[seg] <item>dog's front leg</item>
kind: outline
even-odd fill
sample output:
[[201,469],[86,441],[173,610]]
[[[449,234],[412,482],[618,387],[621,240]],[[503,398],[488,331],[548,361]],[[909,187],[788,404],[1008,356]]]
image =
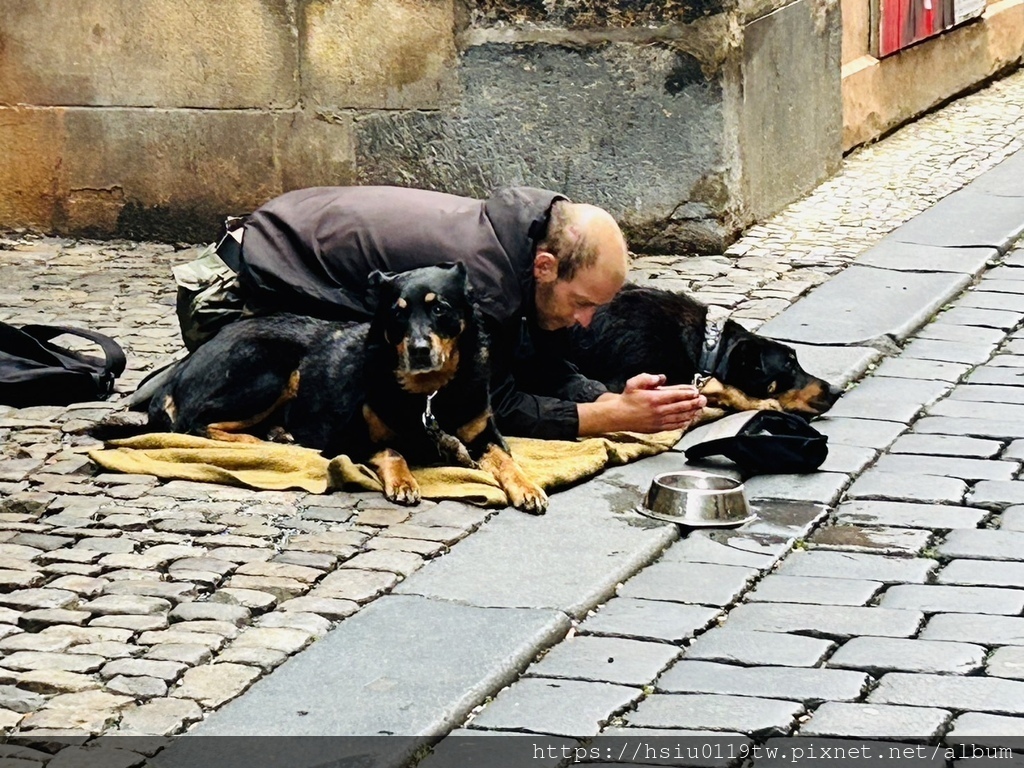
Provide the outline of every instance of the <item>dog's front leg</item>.
[[709,407],[723,408],[734,411],[767,410],[779,411],[783,410],[778,400],[752,398],[734,386],[722,384],[719,380],[711,377],[700,391],[707,399]]
[[471,456],[475,458],[481,469],[491,474],[505,492],[512,506],[525,512],[540,515],[546,511],[548,499],[543,489],[528,477],[511,455],[506,443],[498,431],[489,410],[485,410],[480,415],[457,430],[457,436],[466,444]]
[[396,503],[408,505],[418,504],[421,498],[420,489],[404,457],[397,451],[386,445],[396,438],[396,433],[387,426],[367,403],[363,408],[363,415],[367,425],[370,439],[376,448],[368,462],[374,470],[383,486],[383,492],[386,498]]

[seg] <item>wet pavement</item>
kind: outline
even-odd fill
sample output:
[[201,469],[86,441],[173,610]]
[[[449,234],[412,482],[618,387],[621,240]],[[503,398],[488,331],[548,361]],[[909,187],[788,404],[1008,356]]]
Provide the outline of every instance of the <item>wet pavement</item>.
[[[1024,147],[1024,74],[1018,72],[847,158],[841,174],[716,257],[648,256],[635,261],[633,279],[694,294],[735,317],[797,342],[805,367],[845,382],[873,370],[818,426],[831,437],[831,456],[819,474],[753,478],[748,487],[762,518],[742,531],[690,534],[638,519],[627,502],[658,468],[678,467],[683,457],[671,453],[618,469],[553,498],[551,513],[540,519],[447,502],[400,509],[375,494],[264,492],[98,472],[84,455],[96,443],[81,432],[117,402],[0,411],[0,730],[41,745],[57,735],[174,734],[200,722],[198,733],[410,734],[435,740],[456,728],[584,737],[648,728],[771,736],[795,733],[918,740],[1022,733],[1024,606],[1024,483],[1017,480],[1024,454],[1023,254],[996,240],[1024,225],[1013,186],[977,187],[946,197]],[[117,337],[131,361],[118,389],[126,393],[154,365],[179,354],[169,269],[194,251],[149,243],[96,243],[10,234],[0,241],[2,321],[82,325]],[[849,302],[851,313],[826,312],[816,337],[800,337],[801,312],[813,312],[818,292],[841,279],[852,283],[824,305]],[[962,201],[938,217],[959,226],[904,224],[942,199]],[[999,214],[979,241],[956,239],[993,209]]]

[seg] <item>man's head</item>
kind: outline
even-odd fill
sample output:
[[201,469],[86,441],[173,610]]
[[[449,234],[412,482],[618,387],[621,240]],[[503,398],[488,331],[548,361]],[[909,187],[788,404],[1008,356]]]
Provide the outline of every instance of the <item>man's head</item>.
[[595,206],[559,200],[552,205],[547,234],[536,248],[533,272],[536,284],[537,324],[546,331],[577,325],[588,326],[597,308],[611,301],[624,283],[628,269],[628,250],[622,233],[612,215]]

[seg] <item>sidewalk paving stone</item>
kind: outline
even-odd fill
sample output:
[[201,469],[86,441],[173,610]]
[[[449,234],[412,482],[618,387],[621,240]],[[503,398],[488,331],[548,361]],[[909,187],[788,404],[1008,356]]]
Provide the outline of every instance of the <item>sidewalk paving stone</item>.
[[676,643],[694,636],[712,624],[722,614],[719,609],[661,601],[616,597],[603,604],[598,611],[588,616],[579,626],[580,633],[607,636],[617,636]]
[[982,366],[971,372],[964,380],[967,385],[988,385],[1014,387],[1024,386],[1024,371],[1015,368]]
[[846,493],[847,499],[871,499],[913,502],[920,502],[926,504],[961,504],[968,489],[966,482],[955,478],[886,472],[874,469],[869,469],[854,481]]
[[1024,421],[1024,405],[1018,405],[996,402],[977,402],[949,399],[940,401],[928,407],[928,415],[956,418],[967,418],[991,420],[1005,419],[1010,423]]
[[843,638],[862,636],[909,637],[916,634],[923,620],[923,614],[916,611],[872,607],[826,606],[800,604],[756,603],[737,606],[729,614],[724,624],[731,629],[770,632],[792,632],[816,637]]
[[854,475],[859,473],[873,462],[878,457],[878,452],[873,449],[840,444],[829,445],[827,458],[818,469],[823,472]]
[[935,530],[962,528],[976,528],[987,516],[986,512],[970,507],[936,504],[924,504],[878,500],[851,500],[842,502],[836,511],[837,523],[920,528]]
[[796,702],[761,698],[708,694],[654,694],[641,701],[635,712],[625,715],[626,722],[632,727],[699,729],[744,733],[757,737],[789,733],[796,719],[803,711],[802,705]]
[[[750,501],[751,510],[758,518],[742,527],[742,533],[763,540],[768,539],[774,542],[783,541],[789,542],[806,534],[815,524],[828,514],[828,506],[812,502],[789,501],[783,500],[767,501],[757,497],[756,477],[745,482],[745,489]],[[790,476],[790,482],[797,482],[807,476]]]
[[991,614],[1017,616],[1024,610],[1024,591],[999,588],[934,585],[896,585],[887,589],[878,605],[882,607],[919,610],[928,613],[954,613]]
[[624,584],[618,591],[619,596],[721,607],[733,603],[758,574],[757,569],[701,563],[671,562],[657,562],[643,570]]
[[1004,385],[963,384],[955,387],[950,391],[949,396],[950,400],[957,400],[992,403],[1019,404],[1024,404],[1024,389],[1014,386]]
[[972,368],[969,364],[927,360],[912,358],[886,358],[871,374],[876,377],[938,380],[952,383],[957,381]]
[[662,556],[661,562],[689,562],[739,566],[763,569],[769,567],[789,549],[785,541],[749,535],[744,531],[716,530],[705,531],[698,530],[692,532],[669,547]]
[[1005,340],[1005,333],[1000,330],[951,322],[940,316],[920,329],[914,336],[918,339],[928,339],[961,343],[970,343],[982,345],[999,345]]
[[994,678],[916,674],[894,672],[883,675],[878,686],[868,696],[868,703],[901,704],[913,706],[947,708],[962,711],[967,710],[1000,714],[1024,714],[1024,683]]
[[1009,507],[1003,510],[999,519],[999,528],[1002,530],[1015,531],[1020,531],[1024,532],[1024,505],[1016,505],[1018,506]]
[[987,651],[982,646],[965,643],[932,641],[896,638],[855,637],[843,644],[827,661],[827,666],[832,667],[863,670],[874,675],[890,671],[917,672],[939,674],[969,674],[982,668]]
[[945,341],[922,338],[916,338],[904,347],[901,354],[907,358],[976,365],[988,361],[995,349],[995,344],[986,345],[973,343]]
[[554,646],[541,660],[530,667],[523,676],[530,677],[563,678],[595,682],[604,682],[640,687],[650,682],[681,653],[680,648],[667,644],[608,637],[578,636]]
[[914,454],[937,457],[942,456],[988,459],[996,456],[1002,450],[1002,445],[999,441],[944,435],[935,435],[908,433],[898,438],[888,449],[889,454]]
[[1012,505],[1024,502],[1024,481],[985,481],[977,483],[968,495],[967,500],[972,505],[994,510],[999,510]]
[[923,583],[938,565],[936,561],[926,558],[897,558],[871,554],[822,551],[796,551],[785,559],[776,572],[781,575],[811,577],[856,579],[889,583]]
[[975,276],[984,269],[988,261],[997,257],[1000,253],[996,248],[984,247],[947,247],[940,245],[922,245],[905,243],[892,236],[887,236],[859,256],[851,263],[885,269],[916,272],[924,270],[931,272],[953,272]]
[[992,186],[973,188],[969,186],[957,193],[943,199],[899,228],[894,234],[899,241],[924,245],[935,245],[965,247],[988,246],[1005,251],[1019,235],[1024,224],[1024,201],[1017,197],[1007,197],[983,192]]
[[903,528],[879,527],[863,527],[848,525],[833,525],[814,531],[807,543],[815,550],[833,550],[907,556],[919,554],[924,550],[932,537],[932,533],[926,530]]
[[970,586],[987,586],[1024,588],[1024,562],[1009,562],[968,559],[953,559],[936,574],[936,583]]
[[801,725],[799,733],[803,736],[898,740],[930,743],[941,734],[945,726],[952,719],[952,713],[946,710],[929,707],[915,707],[833,702],[826,702],[813,713],[809,721]]
[[540,678],[525,678],[503,691],[471,721],[470,726],[489,729],[522,731],[572,737],[591,737],[597,735],[612,715],[637,701],[643,695],[640,689],[605,683],[584,682],[575,680],[556,680]]
[[686,648],[684,657],[688,659],[731,663],[753,666],[816,667],[835,645],[828,640],[781,633],[737,630],[731,629],[727,625],[712,629],[700,635]]
[[998,649],[991,655],[986,664],[986,674],[996,677],[1024,680],[1024,647],[1003,647]]
[[813,426],[828,437],[830,445],[834,443],[881,450],[885,448],[900,436],[906,429],[906,424],[867,418],[834,418],[826,416],[813,421]]
[[947,383],[942,381],[899,378],[879,378],[871,377],[858,384],[855,388],[845,393],[829,412],[831,418],[867,418],[898,422],[904,425],[916,416],[923,406],[932,403],[945,394],[949,387]]
[[935,640],[946,640],[971,643],[989,646],[1008,645],[1024,645],[1024,618],[983,614],[950,613],[948,614],[937,614],[930,617],[920,635],[920,639]]
[[757,666],[739,666],[695,660],[682,660],[675,664],[656,681],[657,691],[664,693],[706,693],[788,699],[809,703],[824,701],[847,701],[859,698],[871,679],[862,672],[831,669]]
[[1013,461],[987,460],[944,456],[884,455],[876,463],[873,470],[909,475],[932,475],[969,480],[981,480],[1010,481],[1020,469],[1020,463]]
[[884,584],[874,581],[839,578],[827,578],[790,576],[779,574],[770,574],[757,584],[756,588],[744,597],[747,601],[756,602],[806,603],[811,604],[865,606],[882,588]]
[[1024,438],[1024,422],[993,419],[954,417],[944,416],[925,416],[915,422],[912,429],[915,433],[955,435],[982,438],[996,438],[1009,439]]
[[[944,740],[949,744],[962,744],[1019,749],[1024,733],[1024,718],[988,714],[977,712],[965,712],[957,717],[952,723],[952,727],[946,735]],[[957,761],[957,766],[991,765],[994,761],[989,755],[978,760],[965,760]],[[1022,762],[1018,754],[1016,760],[1000,759],[999,763],[1018,768],[1015,762]]]
[[1024,311],[1014,309],[1010,310],[1002,309],[988,309],[959,305],[945,311],[940,316],[944,321],[987,328],[994,328],[1007,331],[1015,327],[1024,316]]
[[943,557],[1011,561],[1024,561],[1024,532],[977,529],[959,529],[951,531],[936,549],[938,555]]

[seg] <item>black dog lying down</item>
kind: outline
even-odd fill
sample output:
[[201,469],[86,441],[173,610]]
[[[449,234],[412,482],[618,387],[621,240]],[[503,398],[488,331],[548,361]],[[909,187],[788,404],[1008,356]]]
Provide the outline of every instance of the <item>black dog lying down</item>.
[[587,377],[601,381],[613,391],[622,391],[628,378],[643,372],[666,375],[668,384],[693,383],[695,374],[710,377],[702,389],[710,408],[725,410],[780,410],[812,417],[826,412],[842,393],[824,380],[804,372],[792,348],[748,331],[734,321],[726,320],[720,330],[707,328],[707,307],[687,295],[627,284],[610,304],[598,310],[589,328],[574,327],[569,358]]
[[516,465],[490,411],[486,344],[477,312],[469,299],[467,274],[463,264],[423,268],[392,276],[376,273],[370,282],[377,295],[377,311],[371,323],[333,322],[286,314],[242,320],[225,328],[184,361],[150,402],[150,427],[232,441],[267,439],[298,443],[332,456],[344,453],[358,461],[366,461],[376,470],[388,499],[405,504],[417,504],[421,493],[405,459],[421,464],[440,462],[480,468],[492,474],[516,508],[536,514],[545,512],[547,495]]

